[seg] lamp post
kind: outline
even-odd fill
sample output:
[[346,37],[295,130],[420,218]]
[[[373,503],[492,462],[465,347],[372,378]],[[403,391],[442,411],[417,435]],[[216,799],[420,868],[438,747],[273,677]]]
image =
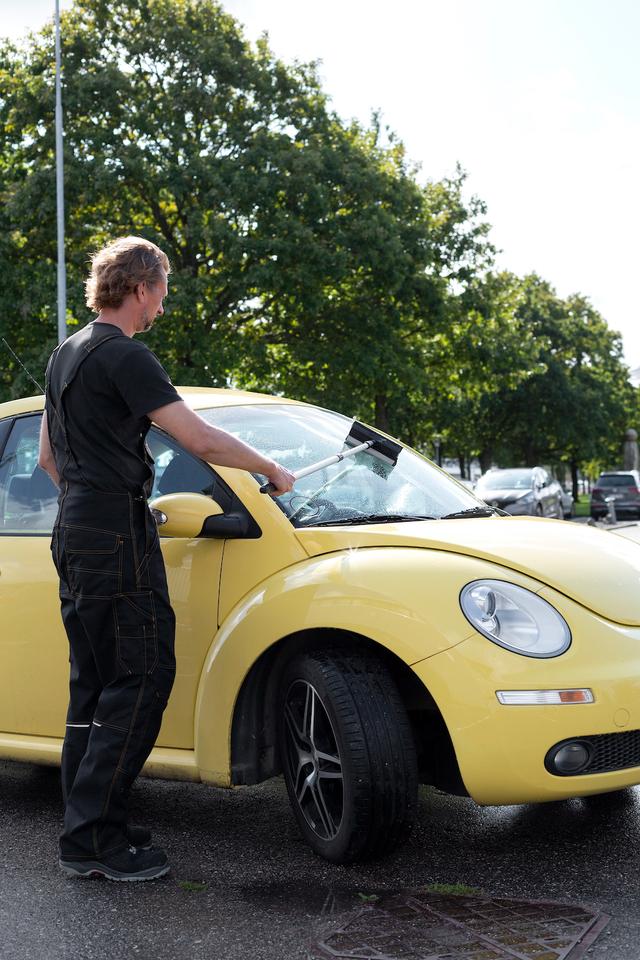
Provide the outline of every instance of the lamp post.
[[56,69],[55,92],[55,142],[56,166],[57,233],[57,258],[58,342],[62,342],[67,337],[66,312],[66,279],[65,256],[63,156],[61,78],[60,29],[60,19],[59,0],[55,2],[55,49]]

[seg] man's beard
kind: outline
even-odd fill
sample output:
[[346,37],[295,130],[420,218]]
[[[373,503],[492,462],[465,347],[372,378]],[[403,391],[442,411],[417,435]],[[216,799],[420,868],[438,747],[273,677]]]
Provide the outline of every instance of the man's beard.
[[146,332],[150,330],[153,326],[155,318],[150,318],[148,313],[146,310],[141,317],[142,327],[142,332]]

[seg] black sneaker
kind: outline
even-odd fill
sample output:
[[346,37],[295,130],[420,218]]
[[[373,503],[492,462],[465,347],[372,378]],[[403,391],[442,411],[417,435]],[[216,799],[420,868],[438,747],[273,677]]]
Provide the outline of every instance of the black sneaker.
[[59,859],[59,865],[66,874],[73,877],[93,877],[100,876],[115,881],[142,881],[151,880],[162,876],[170,870],[167,855],[161,848],[152,848],[148,850],[144,850],[131,846],[115,853],[110,854],[99,860],[83,860]]
[[128,825],[125,830],[125,836],[131,846],[144,850],[148,850],[152,848],[152,837],[150,829],[133,825]]

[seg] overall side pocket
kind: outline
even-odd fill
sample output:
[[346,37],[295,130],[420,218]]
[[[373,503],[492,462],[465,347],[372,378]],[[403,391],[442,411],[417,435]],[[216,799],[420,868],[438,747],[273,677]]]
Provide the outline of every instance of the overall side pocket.
[[63,533],[63,547],[58,556],[59,567],[66,575],[67,582],[73,594],[79,597],[104,599],[120,592],[122,588],[123,540],[122,535],[109,531],[101,531],[66,526]]

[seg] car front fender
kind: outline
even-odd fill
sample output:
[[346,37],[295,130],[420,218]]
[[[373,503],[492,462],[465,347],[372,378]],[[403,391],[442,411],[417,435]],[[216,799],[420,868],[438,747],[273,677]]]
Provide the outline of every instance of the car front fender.
[[[259,656],[275,643],[297,632],[318,629],[333,629],[358,634],[390,650],[407,664],[423,661],[464,641],[474,632],[461,612],[458,599],[461,588],[472,579],[501,575],[507,572],[490,562],[446,552],[412,548],[384,547],[341,551],[302,561],[269,577],[244,597],[230,612],[221,625],[204,662],[195,705],[195,754],[202,779],[220,785],[230,785],[230,745],[234,706],[244,679]],[[509,570],[509,579],[530,587],[534,582]]]

